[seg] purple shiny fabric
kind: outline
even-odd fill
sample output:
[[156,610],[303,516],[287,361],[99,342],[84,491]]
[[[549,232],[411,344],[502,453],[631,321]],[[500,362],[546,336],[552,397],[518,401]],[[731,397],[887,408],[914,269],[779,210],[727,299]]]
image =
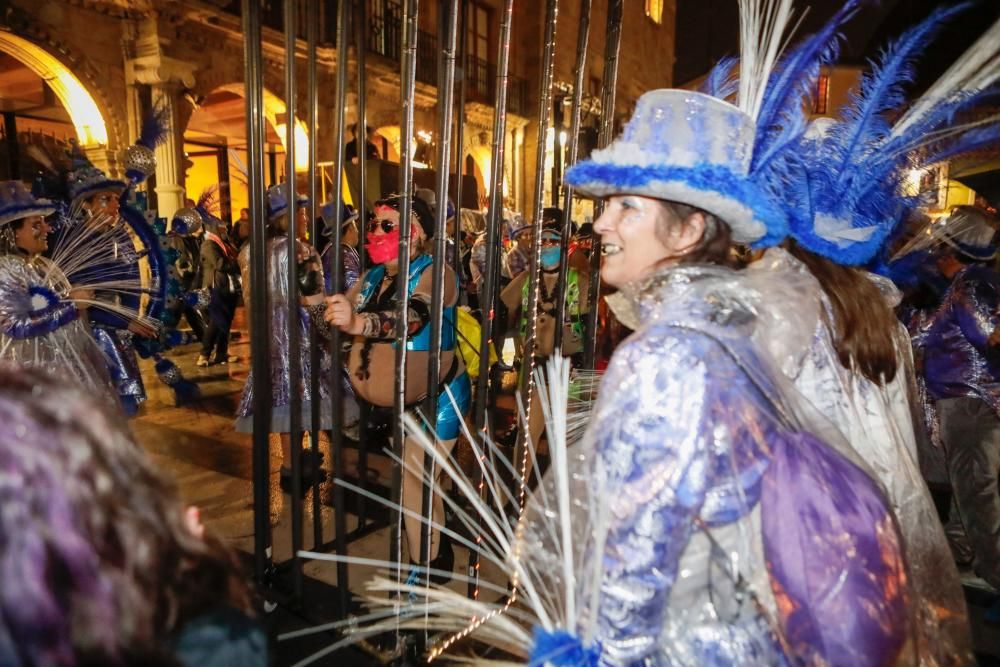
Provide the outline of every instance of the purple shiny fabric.
[[[289,336],[287,275],[284,270],[287,265],[288,239],[282,236],[267,241],[268,269],[267,284],[270,295],[269,307],[270,311],[269,331],[271,407],[276,408],[291,405],[291,383],[289,371],[290,346]],[[309,308],[300,305],[298,323],[301,343],[299,351],[300,375],[298,382],[301,401],[304,405],[313,399],[309,379],[311,375],[311,356],[309,340],[314,315]],[[330,383],[333,375],[331,359],[326,345],[319,345],[319,380],[320,398],[328,398],[330,394]],[[254,377],[252,371],[248,376],[236,414],[237,418],[248,417],[253,414],[254,390]],[[249,302],[250,297],[249,262],[249,244],[240,252],[240,263],[243,270],[244,299]],[[315,254],[315,250],[306,243],[298,242],[302,251]]]
[[773,457],[763,485],[762,510],[765,554],[784,633],[793,653],[808,663],[863,667],[895,664],[908,634],[910,601],[899,534],[885,498],[867,474],[809,433],[785,433],[773,441]]
[[[359,253],[354,247],[344,244],[342,248],[342,257],[343,277],[342,288],[345,293],[359,280],[361,273],[361,263]],[[332,271],[333,257],[332,246],[327,246],[322,255],[323,271],[324,269],[326,292],[332,293]]]
[[985,265],[969,266],[957,274],[942,303],[914,338],[915,347],[923,348],[924,374],[927,390],[932,398],[979,397],[1000,413],[1000,348],[992,348],[987,341],[994,328],[1000,323],[1000,273]]

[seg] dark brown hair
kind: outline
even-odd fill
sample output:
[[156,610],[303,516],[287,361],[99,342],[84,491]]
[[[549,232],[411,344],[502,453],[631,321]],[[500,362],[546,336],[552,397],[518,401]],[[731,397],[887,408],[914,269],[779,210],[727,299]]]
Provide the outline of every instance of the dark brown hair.
[[847,369],[856,370],[874,383],[881,385],[892,381],[897,371],[897,357],[894,336],[899,322],[877,286],[860,269],[840,265],[806,250],[790,239],[786,244],[787,250],[804,264],[819,282],[830,301],[833,319],[827,325],[841,364]]
[[686,226],[694,214],[699,213],[704,217],[705,226],[703,234],[695,246],[681,256],[668,258],[682,264],[714,264],[726,266],[733,266],[731,230],[729,226],[714,215],[696,207],[680,203],[660,200],[660,204],[668,211],[667,224],[658,223],[655,229],[656,236],[661,239],[668,234],[669,228],[675,220]]

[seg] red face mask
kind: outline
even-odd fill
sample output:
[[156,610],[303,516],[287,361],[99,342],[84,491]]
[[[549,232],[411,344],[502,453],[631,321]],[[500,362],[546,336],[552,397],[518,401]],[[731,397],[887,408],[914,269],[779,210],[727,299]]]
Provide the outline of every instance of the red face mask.
[[397,259],[398,255],[400,234],[398,226],[390,232],[385,234],[369,234],[365,247],[373,263],[378,264],[383,264],[391,261]]

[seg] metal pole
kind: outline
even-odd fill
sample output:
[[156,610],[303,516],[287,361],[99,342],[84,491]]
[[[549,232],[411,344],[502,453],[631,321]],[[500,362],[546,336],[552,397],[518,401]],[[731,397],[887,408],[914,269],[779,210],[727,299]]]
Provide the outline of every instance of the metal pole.
[[[494,328],[494,309],[499,273],[500,226],[503,212],[502,189],[506,124],[509,59],[513,0],[505,0],[501,18],[498,48],[497,70],[491,164],[491,181],[489,196],[489,218],[487,228],[487,253],[483,293],[485,300],[480,305],[483,315],[479,374],[477,380],[474,420],[475,430],[484,439],[489,436],[486,409],[489,387],[489,354]],[[469,585],[470,596],[478,597],[478,582],[479,565],[477,552],[473,550],[470,554],[469,568],[476,573]]]
[[[406,349],[408,306],[408,279],[410,264],[411,204],[412,190],[412,152],[411,148],[413,127],[419,0],[405,0],[403,12],[403,44],[401,56],[401,97],[402,109],[400,151],[400,187],[402,198],[400,212],[397,287],[395,386],[393,418],[393,449],[398,459],[402,459],[404,452],[404,432],[403,419],[406,408]],[[402,516],[400,511],[402,472],[401,467],[397,461],[392,468],[392,502],[396,508],[393,513],[390,560],[397,561],[397,576],[401,575],[402,546],[401,541],[401,526]]]
[[[614,128],[614,115],[624,0],[611,0],[609,4],[604,71],[601,98],[601,106],[602,116],[598,144],[602,148],[607,146],[611,141]],[[598,316],[598,306],[600,287],[600,268],[601,256],[598,245],[594,245],[591,252],[591,271],[588,295],[589,307],[587,315],[587,336],[585,340],[584,363],[586,368],[593,369],[595,364]],[[595,204],[594,218],[599,217],[604,205],[598,200]]]
[[295,155],[294,134],[296,114],[296,80],[295,71],[297,0],[284,0],[286,125],[285,132],[287,206],[288,223],[287,240],[287,302],[289,394],[289,434],[292,472],[291,495],[293,597],[300,602],[302,593],[302,565],[299,553],[302,548],[303,536],[301,461],[302,456],[301,439],[302,435],[301,416],[301,341],[297,254],[298,233],[295,170]]
[[250,290],[251,362],[254,388],[252,465],[254,521],[254,568],[256,581],[264,586],[272,564],[269,505],[270,461],[269,457],[270,405],[269,330],[267,279],[267,216],[264,193],[264,171],[263,156],[265,111],[263,101],[260,3],[255,0],[242,0],[242,11],[244,41],[248,183],[252,225],[249,258]]
[[[342,213],[343,185],[344,133],[348,67],[348,47],[350,12],[350,1],[341,0],[338,5],[338,14],[336,27],[337,55],[336,104],[334,110],[334,126],[333,177],[332,199],[335,211],[330,250],[332,254],[331,273],[331,294],[340,294],[343,290],[342,231],[343,217]],[[339,328],[332,326],[329,350],[332,361],[332,375],[330,388],[331,412],[331,444],[335,477],[344,478],[342,416],[342,336]],[[343,488],[339,484],[334,487],[334,502],[335,542],[337,553],[343,556],[347,554],[345,505]],[[337,562],[337,584],[342,613],[346,614],[348,610],[348,568],[345,562]]]
[[[556,33],[558,13],[558,0],[546,0],[545,25],[539,98],[534,192],[535,196],[533,215],[533,237],[529,261],[527,314],[527,321],[523,344],[520,394],[524,400],[525,420],[524,428],[519,429],[514,461],[515,465],[520,461],[520,471],[524,484],[521,488],[520,505],[523,506],[528,473],[528,460],[526,444],[529,438],[534,384],[534,367],[539,294],[541,237],[544,200],[543,186],[545,178],[544,166],[546,138],[552,107],[552,90]],[[562,322],[558,320],[555,324],[556,329],[562,328]],[[527,371],[522,367],[527,363]]]
[[[581,0],[580,15],[577,38],[577,50],[574,73],[573,93],[571,111],[571,124],[568,148],[567,164],[575,164],[577,157],[581,118],[582,99],[586,66],[586,58],[589,41],[590,17],[592,0]],[[564,327],[560,324],[565,322],[566,312],[565,296],[567,287],[568,275],[569,246],[573,228],[571,212],[572,204],[572,188],[566,184],[563,191],[563,207],[564,217],[562,234],[559,273],[556,298],[557,324],[555,331],[554,348],[555,354],[561,354],[563,341]],[[557,189],[557,184],[553,182],[553,190]]]
[[[318,42],[319,14],[319,3],[308,3],[307,8],[307,69],[308,143],[309,164],[308,181],[309,203],[309,221],[313,246],[317,246],[322,227],[316,224],[317,198],[316,164],[317,160],[317,117],[318,113],[317,92],[318,80],[316,50]],[[315,328],[310,326],[309,335],[310,373],[310,394],[312,398],[310,414],[310,447],[314,461],[318,459],[319,450],[320,418],[319,382],[320,362],[320,349]],[[313,515],[313,544],[316,549],[323,543],[322,530],[319,475],[315,475],[313,479],[312,509]]]
[[[358,251],[361,262],[360,268],[362,276],[368,267],[365,249],[367,230],[366,220],[367,202],[367,138],[366,93],[367,11],[367,0],[358,0],[354,14],[355,28],[354,33],[356,48],[358,102],[357,127],[362,135],[355,138],[358,149],[359,183],[358,199],[355,204],[358,215],[359,246]],[[359,401],[358,466],[361,476],[358,483],[364,487],[367,482],[368,454],[367,448],[368,432],[369,404],[365,401]],[[359,493],[357,500],[357,530],[363,530],[367,522],[367,498]]]
[[455,119],[456,128],[455,147],[455,162],[456,184],[454,235],[455,248],[453,269],[458,277],[463,276],[462,265],[462,220],[461,215],[464,166],[464,135],[465,103],[467,91],[467,30],[468,0],[461,0],[461,10],[460,23],[456,28],[458,35],[458,63],[456,74],[459,83],[458,106]]
[[[455,326],[455,322],[443,322],[445,268],[446,260],[445,226],[447,211],[450,145],[454,89],[456,36],[456,16],[458,12],[458,0],[440,0],[441,20],[441,51],[439,57],[439,112],[436,187],[437,204],[434,234],[434,258],[432,272],[432,293],[430,327],[430,343],[425,413],[435,427],[439,399],[441,342],[443,326]],[[428,518],[431,513],[433,484],[426,484],[423,490],[421,515]],[[430,564],[430,526],[421,534],[421,563]],[[424,455],[424,473],[429,476],[433,470],[431,457]]]

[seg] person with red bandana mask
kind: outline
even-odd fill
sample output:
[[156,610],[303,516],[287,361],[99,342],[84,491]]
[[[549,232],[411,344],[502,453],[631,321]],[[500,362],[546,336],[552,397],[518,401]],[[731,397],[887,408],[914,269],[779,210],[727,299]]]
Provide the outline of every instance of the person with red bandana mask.
[[[354,338],[348,364],[351,382],[358,398],[371,404],[376,411],[389,412],[394,402],[398,264],[400,210],[404,200],[398,194],[377,201],[367,227],[367,252],[374,266],[346,293],[327,297],[326,321]],[[430,346],[432,283],[430,240],[434,232],[433,214],[423,200],[413,196],[411,203],[410,269],[407,278],[408,295],[406,404],[415,408],[425,398]],[[471,396],[470,381],[456,347],[455,321],[459,287],[454,271],[446,263],[445,270],[440,366],[440,397],[433,427],[442,448],[449,452],[460,432],[462,416],[468,409]],[[409,468],[403,475],[401,505],[409,512],[405,519],[408,550],[412,562],[419,560],[422,493],[423,484],[418,472],[424,468],[421,448],[404,443],[404,456]],[[454,555],[448,537],[434,529],[430,545],[430,569],[450,572],[454,564]],[[432,519],[437,526],[444,523],[443,500],[438,495],[431,504]],[[432,581],[446,581],[450,578],[431,574]],[[416,582],[418,570],[411,569],[410,578]]]

